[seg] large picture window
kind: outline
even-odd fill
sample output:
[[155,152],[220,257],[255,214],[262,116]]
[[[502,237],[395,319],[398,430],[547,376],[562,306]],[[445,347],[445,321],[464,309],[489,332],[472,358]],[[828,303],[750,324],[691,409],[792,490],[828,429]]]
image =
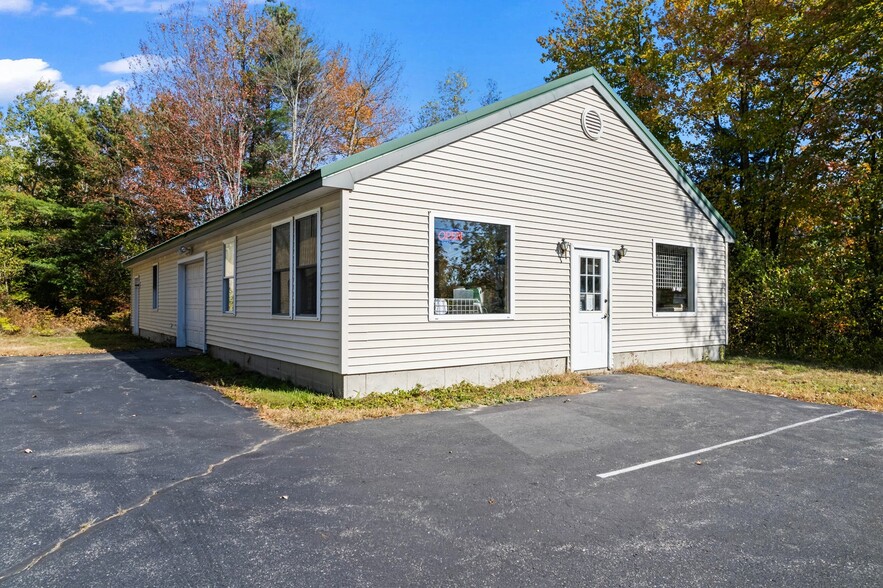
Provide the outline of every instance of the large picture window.
[[319,235],[319,215],[316,213],[296,219],[295,223],[296,229],[295,266],[296,270],[295,283],[295,312],[297,316],[318,317],[319,285],[318,257]]
[[272,313],[279,315],[290,315],[291,271],[291,256],[290,252],[291,246],[291,223],[285,223],[274,227],[272,233]]
[[433,295],[431,315],[435,317],[455,317],[462,318],[479,315],[508,315],[512,313],[512,225],[489,222],[483,222],[446,217],[433,217]]
[[655,312],[695,312],[695,303],[694,248],[685,246],[655,243]]
[[224,313],[235,313],[235,276],[236,254],[236,237],[223,241],[223,262],[222,301],[222,309]]

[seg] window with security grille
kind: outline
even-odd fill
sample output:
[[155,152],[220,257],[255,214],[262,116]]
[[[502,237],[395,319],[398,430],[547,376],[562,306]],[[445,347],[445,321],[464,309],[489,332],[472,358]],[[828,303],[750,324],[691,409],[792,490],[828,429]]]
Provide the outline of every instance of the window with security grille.
[[655,266],[656,312],[690,312],[695,310],[695,304],[693,288],[694,281],[693,270],[694,249],[690,247],[662,244],[656,244],[655,253]]

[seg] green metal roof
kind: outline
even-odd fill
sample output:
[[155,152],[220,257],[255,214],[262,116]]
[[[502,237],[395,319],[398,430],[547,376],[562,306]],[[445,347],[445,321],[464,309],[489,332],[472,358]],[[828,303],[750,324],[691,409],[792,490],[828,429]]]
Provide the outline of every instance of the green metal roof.
[[[199,237],[211,231],[228,225],[276,203],[325,185],[325,179],[398,151],[408,150],[429,139],[464,126],[480,125],[479,121],[493,115],[498,115],[522,103],[572,85],[594,87],[612,102],[615,110],[626,118],[627,124],[683,186],[694,201],[723,231],[730,240],[735,240],[735,233],[732,228],[701,192],[683,170],[634,113],[613,90],[593,67],[560,78],[516,95],[387,142],[372,148],[328,164],[301,177],[286,183],[220,216],[125,261],[124,265],[128,267],[140,259],[159,252],[168,250],[178,242]],[[521,113],[515,109],[510,115],[515,116]],[[590,83],[577,84],[585,79]]]
[[588,68],[552,81],[540,86],[436,124],[384,143],[375,147],[331,163],[321,168],[322,176],[329,176],[388,153],[401,149],[444,132],[478,120],[490,115],[507,109],[517,104],[586,78],[592,77],[601,78],[594,68]]

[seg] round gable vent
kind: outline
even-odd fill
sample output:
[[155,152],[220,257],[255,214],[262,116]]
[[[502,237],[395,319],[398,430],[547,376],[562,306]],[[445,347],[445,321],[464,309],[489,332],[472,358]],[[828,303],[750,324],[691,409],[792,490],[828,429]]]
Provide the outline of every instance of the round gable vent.
[[581,121],[582,128],[587,137],[593,140],[599,140],[603,131],[603,121],[599,112],[593,108],[586,107],[582,112]]

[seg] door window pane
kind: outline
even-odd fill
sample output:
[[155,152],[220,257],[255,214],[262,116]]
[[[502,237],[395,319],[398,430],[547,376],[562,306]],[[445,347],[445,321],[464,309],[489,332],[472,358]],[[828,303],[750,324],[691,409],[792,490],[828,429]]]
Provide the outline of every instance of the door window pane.
[[602,292],[601,269],[601,260],[597,258],[582,257],[580,261],[581,272],[580,277],[579,310],[587,312],[601,310],[601,296]]

